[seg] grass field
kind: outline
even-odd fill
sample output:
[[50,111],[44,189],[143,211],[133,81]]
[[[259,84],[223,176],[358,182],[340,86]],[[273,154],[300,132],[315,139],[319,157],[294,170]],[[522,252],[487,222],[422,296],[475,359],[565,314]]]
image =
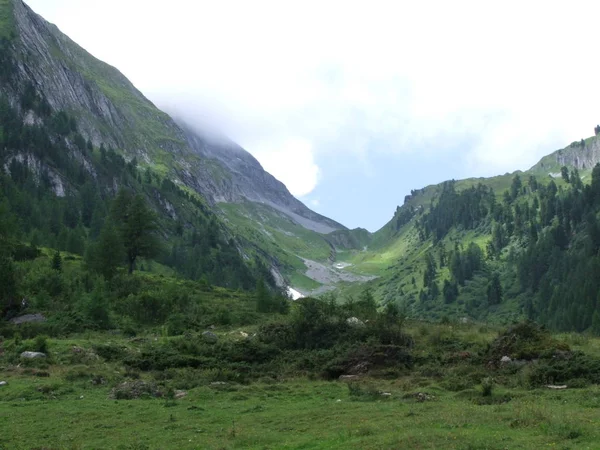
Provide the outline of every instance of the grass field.
[[[483,396],[480,382],[464,382],[487,372],[484,367],[463,364],[421,363],[412,370],[390,375],[387,379],[366,377],[350,382],[317,380],[283,374],[279,377],[266,376],[252,383],[223,382],[212,369],[167,369],[162,372],[136,372],[113,360],[98,357],[90,350],[98,345],[118,345],[133,353],[139,352],[143,341],[160,343],[172,338],[150,336],[129,338],[102,333],[89,333],[84,335],[48,341],[49,361],[22,361],[18,364],[4,356],[0,358],[0,380],[8,383],[0,388],[0,449],[280,449],[542,449],[600,449],[600,387],[596,385],[558,390],[542,387],[528,388],[517,373],[497,372],[491,396]],[[475,325],[438,325],[411,321],[406,328],[415,338],[414,356],[416,361],[444,360],[453,353],[442,352],[433,360],[431,355],[458,341],[468,348],[483,348],[496,337],[499,328]],[[125,380],[155,383],[166,395],[160,398],[149,397],[131,400],[114,400],[110,395],[112,388]],[[600,340],[576,334],[555,335],[557,340],[592,357],[600,356]],[[235,340],[238,329],[217,331],[221,339]],[[182,389],[186,396],[175,399],[173,389]]]
[[[385,449],[389,448],[456,449],[532,449],[549,448],[568,449],[597,449],[600,442],[600,391],[598,387],[557,392],[546,390],[509,391],[510,402],[478,406],[470,399],[472,392],[449,393],[433,386],[412,386],[401,380],[374,383],[375,387],[392,395],[385,398],[354,399],[344,382],[290,381],[276,384],[224,385],[192,389],[185,398],[169,403],[161,399],[109,401],[107,389],[76,385],[27,400],[21,397],[53,384],[54,378],[41,380],[33,378],[8,377],[9,385],[3,388],[0,406],[0,420],[3,430],[0,439],[0,448],[10,449],[49,448],[104,448],[149,449],[172,448],[184,449],[285,448],[307,449],[328,448]],[[426,392],[432,400],[420,402],[409,396],[413,392]]]

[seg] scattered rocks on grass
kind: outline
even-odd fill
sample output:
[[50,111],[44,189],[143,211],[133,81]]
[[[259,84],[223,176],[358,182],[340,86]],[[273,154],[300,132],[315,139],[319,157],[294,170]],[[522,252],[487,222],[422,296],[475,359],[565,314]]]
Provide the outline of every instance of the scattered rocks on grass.
[[29,359],[33,359],[46,358],[47,355],[45,353],[39,352],[25,351],[21,353],[20,357],[22,358]]
[[146,397],[154,397],[156,398],[164,396],[154,383],[137,380],[138,381],[125,382],[120,384],[111,390],[109,397],[110,399],[127,400],[136,399]]
[[416,392],[418,393],[413,393],[405,395],[404,398],[412,398],[416,400],[418,402],[423,402],[430,401],[435,399],[435,396],[432,395],[427,393],[421,392]]

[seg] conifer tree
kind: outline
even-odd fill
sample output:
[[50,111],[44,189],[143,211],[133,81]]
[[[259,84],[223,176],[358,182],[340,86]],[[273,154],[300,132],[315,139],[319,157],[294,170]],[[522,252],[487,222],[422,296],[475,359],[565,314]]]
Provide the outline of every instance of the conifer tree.
[[56,271],[58,272],[62,272],[62,258],[59,251],[57,249],[54,254],[51,263],[51,268]]

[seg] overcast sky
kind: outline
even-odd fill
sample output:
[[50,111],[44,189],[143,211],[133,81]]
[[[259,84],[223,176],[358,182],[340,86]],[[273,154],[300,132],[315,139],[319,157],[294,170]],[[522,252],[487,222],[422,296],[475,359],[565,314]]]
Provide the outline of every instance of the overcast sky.
[[531,167],[542,156],[590,134],[600,119],[600,75],[598,27],[600,2],[518,1],[491,2],[437,1],[341,1],[113,0],[26,0],[27,4],[97,57],[119,68],[143,93],[168,112],[181,114],[187,121],[207,123],[223,132],[256,156],[266,169],[286,184],[290,191],[315,210],[352,227],[362,226],[374,231],[388,221],[409,190],[452,178],[493,175]]

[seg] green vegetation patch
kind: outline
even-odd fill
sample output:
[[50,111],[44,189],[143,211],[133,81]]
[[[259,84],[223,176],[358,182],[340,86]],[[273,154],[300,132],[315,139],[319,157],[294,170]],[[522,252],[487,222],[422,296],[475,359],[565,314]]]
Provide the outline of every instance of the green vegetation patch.
[[13,0],[0,0],[0,38],[10,39],[13,37],[15,30],[13,9],[14,7]]

